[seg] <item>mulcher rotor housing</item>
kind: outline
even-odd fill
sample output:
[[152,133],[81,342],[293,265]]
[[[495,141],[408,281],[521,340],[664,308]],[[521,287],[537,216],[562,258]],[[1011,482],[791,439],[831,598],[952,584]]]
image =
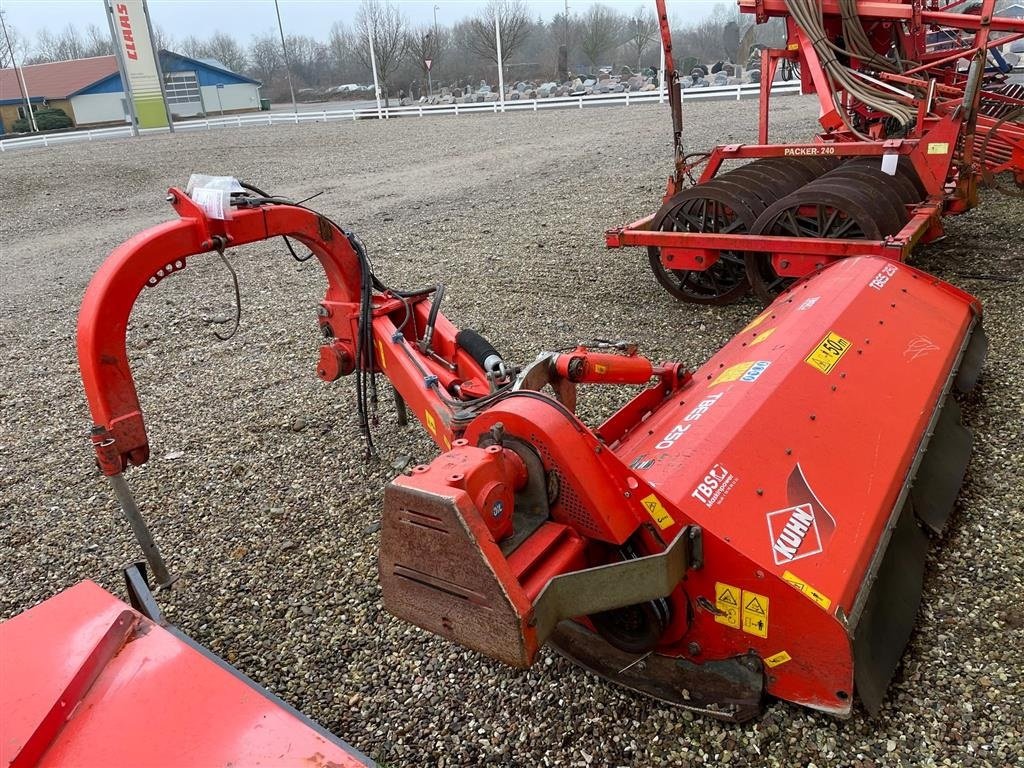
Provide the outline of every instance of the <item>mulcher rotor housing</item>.
[[[232,195],[229,219],[215,218],[178,188],[168,195],[180,218],[137,235],[112,252],[87,289],[79,319],[78,348],[98,465],[112,480],[152,563],[163,564],[126,487],[125,472],[149,458],[149,443],[124,341],[130,312],[139,293],[188,268],[194,258],[282,235],[308,248],[324,269],[328,288],[316,314],[323,341],[315,371],[325,382],[355,376],[359,422],[369,433],[377,379],[385,376],[395,389],[401,419],[411,411],[441,450],[439,457],[395,479],[384,491],[379,569],[384,605],[398,617],[513,666],[529,667],[547,643],[589,670],[637,691],[723,719],[739,721],[756,715],[769,695],[841,716],[850,714],[855,695],[875,711],[901,656],[916,614],[928,534],[943,531],[969,459],[970,443],[951,393],[973,387],[985,350],[978,301],[951,286],[897,262],[870,255],[839,260],[792,286],[699,368],[645,359],[632,345],[604,342],[540,355],[527,366],[514,365],[472,329],[458,330],[439,310],[442,290],[396,291],[377,280],[359,238],[317,212],[249,189]],[[620,408],[602,424],[585,425],[574,411],[579,386],[626,386]]]
[[[962,0],[861,2],[857,0],[739,0],[740,11],[755,15],[757,23],[783,17],[787,31],[786,47],[762,51],[759,128],[757,144],[719,146],[707,155],[685,155],[683,148],[681,76],[675,69],[665,3],[658,1],[672,118],[676,165],[659,212],[605,234],[608,247],[646,246],[656,279],[676,298],[690,303],[719,304],[735,301],[751,290],[766,304],[793,281],[843,257],[872,254],[904,262],[916,246],[943,235],[942,217],[967,211],[977,204],[978,183],[989,182],[1008,192],[995,178],[1008,171],[1019,188],[1024,190],[1024,87],[1007,82],[1009,68],[998,49],[1024,36],[1024,21],[994,14],[995,0],[965,5]],[[806,144],[779,144],[769,142],[770,89],[780,65],[799,72],[802,92],[819,97],[821,132]]]

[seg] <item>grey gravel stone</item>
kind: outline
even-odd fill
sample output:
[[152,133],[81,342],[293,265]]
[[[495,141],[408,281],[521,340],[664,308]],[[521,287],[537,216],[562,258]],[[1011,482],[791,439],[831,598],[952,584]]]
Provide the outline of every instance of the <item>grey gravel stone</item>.
[[[229,342],[216,341],[199,308],[230,307],[234,296],[222,265],[203,256],[141,296],[133,314],[129,346],[155,457],[182,452],[127,474],[175,573],[185,574],[177,589],[160,597],[169,620],[315,720],[389,766],[571,766],[662,766],[846,766],[1019,765],[1022,741],[1022,612],[1024,374],[1021,203],[982,190],[982,208],[947,222],[948,238],[918,250],[914,264],[977,294],[983,302],[992,352],[978,390],[963,401],[965,418],[975,431],[975,455],[949,533],[931,554],[918,626],[877,721],[858,709],[848,722],[776,702],[761,720],[739,727],[716,723],[605,684],[550,652],[530,671],[515,671],[395,620],[381,608],[375,552],[382,490],[404,453],[426,462],[437,450],[420,428],[398,429],[390,398],[382,398],[378,464],[364,462],[350,379],[327,385],[315,377],[318,338],[315,311],[325,284],[316,266],[297,272],[279,240],[228,252],[241,280],[242,326]],[[727,308],[679,305],[655,284],[642,251],[605,251],[602,232],[656,210],[671,166],[669,115],[663,106],[624,107],[209,131],[9,152],[0,157],[0,427],[8,438],[0,444],[0,617],[9,617],[86,577],[122,594],[118,567],[139,553],[82,435],[89,424],[74,353],[75,316],[88,280],[110,249],[141,229],[174,218],[163,194],[194,171],[234,174],[276,194],[300,198],[322,191],[312,205],[362,237],[384,282],[405,289],[446,281],[445,313],[460,327],[486,328],[489,338],[509,360],[530,361],[537,351],[596,336],[631,339],[650,357],[700,364],[755,314],[752,299]],[[694,102],[683,111],[688,152],[757,139],[755,102]],[[814,132],[817,106],[813,98],[774,98],[772,138],[803,141]],[[623,393],[608,389],[583,392],[581,411],[590,422],[610,412]],[[279,428],[300,419],[332,430]]]

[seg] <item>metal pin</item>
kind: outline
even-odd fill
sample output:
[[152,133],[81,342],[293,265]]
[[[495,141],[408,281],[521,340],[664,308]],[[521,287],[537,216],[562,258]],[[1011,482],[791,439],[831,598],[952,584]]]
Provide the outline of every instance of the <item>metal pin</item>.
[[122,474],[115,474],[108,478],[115,491],[125,516],[131,526],[136,539],[140,545],[159,588],[167,588],[175,579],[170,574],[155,542],[139,510],[129,487]]
[[650,651],[643,655],[639,657],[628,665],[620,670],[619,671],[619,675],[636,665],[642,662],[654,652]]

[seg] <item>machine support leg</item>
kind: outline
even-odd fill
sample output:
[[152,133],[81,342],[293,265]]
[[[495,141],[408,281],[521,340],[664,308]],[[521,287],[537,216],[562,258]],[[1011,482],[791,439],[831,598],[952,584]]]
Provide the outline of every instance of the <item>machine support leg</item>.
[[132,493],[122,474],[116,474],[109,477],[125,516],[131,526],[136,539],[140,545],[158,586],[162,588],[167,587],[175,580],[170,574],[150,531],[136,504]]
[[393,388],[394,397],[396,408],[398,425],[404,427],[408,425],[408,412],[404,398],[397,389]]

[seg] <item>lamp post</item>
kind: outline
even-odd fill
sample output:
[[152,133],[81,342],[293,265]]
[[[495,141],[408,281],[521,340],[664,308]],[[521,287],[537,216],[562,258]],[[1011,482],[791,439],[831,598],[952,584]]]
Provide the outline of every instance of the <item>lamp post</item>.
[[498,69],[499,93],[499,99],[501,111],[505,111],[504,85],[502,53],[499,14],[495,13],[495,36],[496,50]]
[[16,75],[25,105],[27,122],[33,132],[38,132],[38,128],[35,121],[35,117],[31,107],[31,103],[24,77],[23,69],[18,67],[15,52],[3,18],[3,13],[0,11],[0,27],[2,27],[4,36],[7,44],[11,60],[11,64],[15,71]]
[[274,0],[275,7],[284,57],[286,66],[286,73],[293,107],[293,111],[297,116],[297,104],[291,74],[290,58],[288,52],[285,39],[278,0]]
[[377,106],[378,119],[383,119],[383,114],[381,104],[381,92],[377,70],[374,42],[375,25],[371,19],[368,25],[368,37],[370,52],[371,65],[373,76],[376,102]]

